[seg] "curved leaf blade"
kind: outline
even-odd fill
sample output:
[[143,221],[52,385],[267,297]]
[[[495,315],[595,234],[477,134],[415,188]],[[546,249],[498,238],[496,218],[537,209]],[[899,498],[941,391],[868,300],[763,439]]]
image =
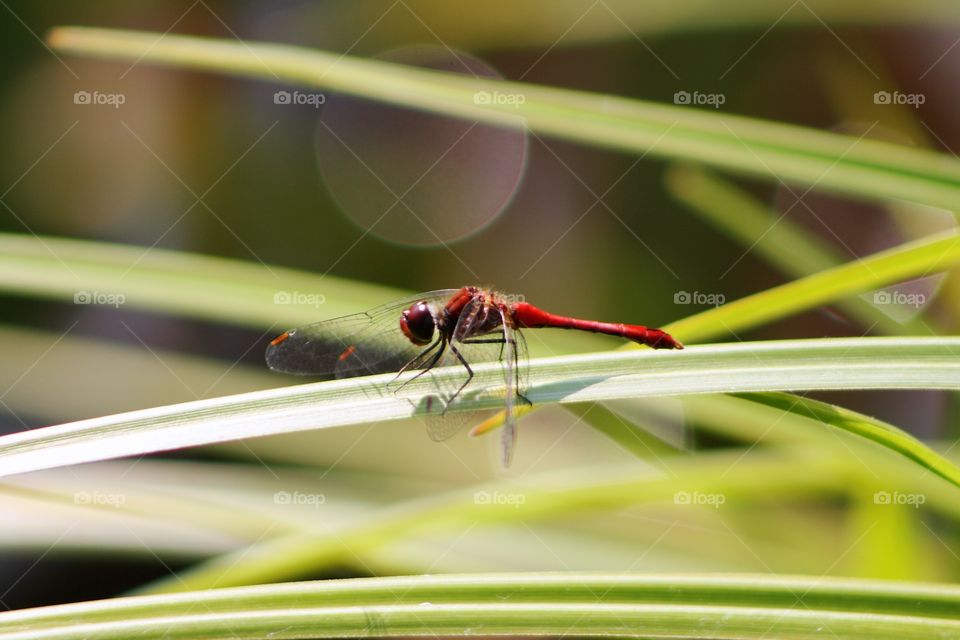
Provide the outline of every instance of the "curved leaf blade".
[[[639,153],[691,160],[763,178],[828,189],[866,199],[908,200],[953,210],[960,209],[960,162],[952,156],[911,147],[731,115],[611,96],[522,83],[471,77],[285,45],[82,27],[57,27],[47,38],[53,49],[115,59],[185,67],[327,89],[403,106],[507,127],[528,128],[537,133],[588,144]],[[523,96],[523,100],[497,101],[489,97],[500,94]]]
[[[597,401],[658,395],[796,390],[911,388],[960,389],[959,338],[858,338],[844,339],[777,341],[696,346],[679,352],[625,351],[530,360],[530,399],[535,403]],[[12,475],[41,469],[253,437],[425,415],[437,383],[424,376],[409,383],[397,394],[381,391],[394,375],[385,375],[306,384],[199,401],[92,419],[13,434],[0,438],[0,475]],[[502,377],[498,362],[476,365],[473,387],[483,392],[465,395],[456,405],[458,411],[501,407]],[[436,371],[438,379],[460,380],[463,374],[457,367]],[[960,471],[946,478],[956,484]]]
[[289,638],[312,637],[339,638],[367,636],[408,637],[519,635],[635,635],[681,638],[764,638],[771,634],[800,638],[821,638],[825,632],[836,637],[872,639],[952,637],[960,633],[960,623],[954,615],[960,604],[960,589],[954,586],[809,577],[677,575],[585,574],[578,573],[546,574],[531,573],[370,578],[267,585],[88,602],[0,613],[0,638],[25,638],[126,637]]

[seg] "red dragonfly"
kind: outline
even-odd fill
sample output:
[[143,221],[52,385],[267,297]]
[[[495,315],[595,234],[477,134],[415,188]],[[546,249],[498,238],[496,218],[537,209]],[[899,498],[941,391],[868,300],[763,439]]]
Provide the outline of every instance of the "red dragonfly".
[[[466,378],[454,389],[440,394],[447,409],[475,377],[470,363],[496,361],[502,362],[506,389],[505,418],[502,436],[504,465],[509,466],[516,438],[514,406],[517,399],[530,404],[524,393],[526,349],[521,329],[550,327],[579,330],[616,336],[657,349],[682,349],[683,345],[664,331],[643,326],[578,319],[548,313],[518,298],[475,286],[432,291],[375,308],[367,312],[319,322],[287,331],[273,340],[266,350],[266,362],[272,370],[284,373],[332,378],[344,378],[392,372],[418,371],[411,381],[438,366],[463,366]],[[454,432],[432,428],[431,437],[441,440]]]

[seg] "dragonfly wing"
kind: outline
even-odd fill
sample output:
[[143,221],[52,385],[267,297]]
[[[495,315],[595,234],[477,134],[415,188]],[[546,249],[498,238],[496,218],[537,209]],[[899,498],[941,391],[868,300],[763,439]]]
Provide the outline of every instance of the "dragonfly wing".
[[410,342],[399,329],[399,322],[403,310],[422,300],[440,307],[457,291],[451,289],[427,292],[401,300],[361,313],[306,325],[289,331],[274,340],[267,349],[266,362],[271,369],[283,373],[331,378],[343,378],[397,371],[420,353],[423,348]]
[[502,463],[504,467],[510,466],[516,442],[516,404],[518,397],[527,402],[525,397],[528,361],[525,341],[521,332],[516,330],[506,312],[499,308],[499,325],[488,334],[476,335],[470,323],[477,322],[484,322],[482,314],[466,312],[476,310],[465,308],[455,333],[459,336],[473,336],[461,342],[465,358],[470,362],[499,361],[502,366],[504,389],[504,423],[501,435]]
[[[448,345],[435,367],[452,367],[462,369],[462,377],[455,377],[443,381],[433,378],[437,394],[436,405],[443,408],[437,413],[433,413],[425,417],[424,422],[428,434],[431,439],[438,442],[445,441],[457,433],[465,424],[471,416],[471,412],[448,412],[447,410],[455,400],[455,396],[459,393],[461,386],[468,380],[468,372],[453,350]],[[432,378],[432,374],[428,371],[425,375]],[[457,350],[462,352],[460,345],[456,345]]]
[[472,342],[460,340],[458,336],[468,336],[472,339],[498,338],[499,334],[495,333],[477,337],[471,329],[471,324],[477,320],[480,304],[476,301],[469,301],[461,310],[457,325],[452,332],[451,342],[447,345],[435,367],[450,367],[461,370],[461,375],[443,380],[435,380],[439,400],[437,404],[443,407],[442,414],[426,416],[425,422],[429,436],[436,441],[443,441],[457,433],[473,414],[469,412],[451,412],[447,410],[463,395],[483,390],[471,388],[469,384],[470,373],[464,363],[470,366],[478,363],[499,360],[502,345],[489,342]]
[[518,397],[526,401],[525,395],[528,361],[525,341],[521,332],[514,329],[511,321],[504,311],[500,310],[499,325],[487,334],[476,335],[472,322],[483,322],[483,317],[468,305],[464,309],[454,335],[461,336],[470,336],[456,343],[467,363],[498,361],[501,365],[504,387],[503,397],[504,405],[504,421],[501,437],[502,463],[504,467],[510,467],[516,442],[516,413],[515,409]]
[[271,369],[283,373],[331,378],[342,378],[384,372],[398,369],[417,353],[418,349],[401,334],[397,336],[383,336],[371,326],[371,318],[366,314],[354,315],[304,326],[289,331],[273,341],[266,351],[266,362]]
[[517,438],[516,425],[516,413],[515,408],[518,399],[523,402],[529,402],[526,397],[528,359],[526,344],[522,332],[515,330],[507,318],[503,316],[503,327],[504,349],[503,354],[505,393],[504,423],[501,436],[502,465],[509,468],[512,460]]
[[[523,334],[515,330],[502,311],[499,325],[487,333],[477,333],[476,324],[484,322],[479,303],[471,302],[464,306],[456,328],[453,332],[454,340],[445,353],[439,365],[463,368],[463,376],[447,383],[442,390],[444,404],[448,407],[465,394],[480,392],[484,389],[465,386],[469,379],[469,374],[462,361],[472,365],[487,362],[500,362],[502,366],[506,418],[502,434],[503,465],[509,467],[516,438],[515,424],[516,420],[515,409],[517,397],[525,399],[527,355]],[[471,413],[447,413],[441,417],[430,417],[427,421],[428,432],[434,440],[443,440],[456,433]]]

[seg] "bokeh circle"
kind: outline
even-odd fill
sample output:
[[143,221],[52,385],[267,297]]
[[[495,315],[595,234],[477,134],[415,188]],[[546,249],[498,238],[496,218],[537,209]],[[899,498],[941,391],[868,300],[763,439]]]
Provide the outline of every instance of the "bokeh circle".
[[[442,245],[467,238],[490,225],[504,212],[523,181],[528,145],[526,131],[491,126],[342,95],[330,96],[323,108],[317,139],[319,166],[325,184],[343,212],[363,230],[391,243],[424,247]],[[441,47],[419,46],[395,50],[378,57],[386,61],[484,77],[499,77],[491,67],[473,57]]]

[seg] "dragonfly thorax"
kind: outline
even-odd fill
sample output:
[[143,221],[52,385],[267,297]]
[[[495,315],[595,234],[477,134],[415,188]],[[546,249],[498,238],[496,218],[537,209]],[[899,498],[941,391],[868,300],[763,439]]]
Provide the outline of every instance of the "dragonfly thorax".
[[507,308],[496,293],[476,287],[464,287],[450,299],[444,309],[444,322],[440,330],[449,330],[451,339],[461,341],[490,333],[498,329],[509,316]]

